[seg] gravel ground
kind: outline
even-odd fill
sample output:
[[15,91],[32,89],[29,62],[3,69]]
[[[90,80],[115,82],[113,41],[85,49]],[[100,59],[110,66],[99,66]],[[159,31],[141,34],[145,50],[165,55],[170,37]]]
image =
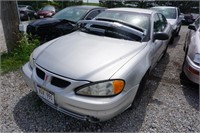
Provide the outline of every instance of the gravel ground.
[[187,84],[183,81],[180,81],[180,73],[184,55],[183,48],[184,41],[187,28],[185,25],[181,30],[180,35],[175,40],[174,44],[170,45],[166,55],[159,63],[153,72],[147,84],[147,88],[144,93],[140,104],[138,108],[134,110],[128,110],[114,118],[108,121],[96,124],[78,120],[74,118],[65,115],[49,107],[40,100],[35,93],[30,90],[27,86],[22,78],[20,71],[16,71],[1,75],[0,104],[0,132],[22,132],[49,131],[82,132],[86,131],[89,132],[137,132],[148,132],[146,131],[155,132],[200,132],[199,105],[199,87],[192,84]]

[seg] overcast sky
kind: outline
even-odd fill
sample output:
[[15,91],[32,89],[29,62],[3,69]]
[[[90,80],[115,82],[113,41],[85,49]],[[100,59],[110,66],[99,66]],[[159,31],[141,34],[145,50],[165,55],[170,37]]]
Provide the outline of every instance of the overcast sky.
[[87,2],[88,1],[90,3],[99,3],[99,0],[83,0],[83,2]]

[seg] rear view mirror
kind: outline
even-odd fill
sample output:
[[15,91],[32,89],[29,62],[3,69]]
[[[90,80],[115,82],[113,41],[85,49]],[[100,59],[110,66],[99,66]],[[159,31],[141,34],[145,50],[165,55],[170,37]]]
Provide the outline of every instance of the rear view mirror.
[[188,29],[196,31],[197,30],[194,24],[190,24],[188,27]]
[[154,40],[168,40],[169,38],[168,34],[162,32],[158,32],[154,34]]

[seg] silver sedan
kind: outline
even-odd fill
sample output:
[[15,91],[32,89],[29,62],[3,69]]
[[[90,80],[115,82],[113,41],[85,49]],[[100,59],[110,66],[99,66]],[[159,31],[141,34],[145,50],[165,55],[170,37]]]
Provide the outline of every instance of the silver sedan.
[[84,20],[79,23],[79,30],[70,34],[52,40],[42,45],[34,50],[30,57],[30,61],[25,64],[22,68],[24,78],[29,86],[33,89],[44,102],[50,106],[68,115],[84,120],[95,122],[104,121],[112,118],[121,113],[130,107],[135,107],[138,105],[142,90],[145,88],[145,83],[150,72],[164,55],[166,52],[169,40],[171,36],[172,30],[171,26],[163,15],[155,11],[144,9],[122,8],[114,8],[101,13],[94,20]]
[[196,21],[192,24],[191,24],[188,26],[189,30],[186,36],[185,44],[184,46],[185,56],[183,66],[182,68],[184,73],[187,77],[191,81],[197,84],[200,84],[200,80],[199,76],[200,70],[200,17],[196,19]]

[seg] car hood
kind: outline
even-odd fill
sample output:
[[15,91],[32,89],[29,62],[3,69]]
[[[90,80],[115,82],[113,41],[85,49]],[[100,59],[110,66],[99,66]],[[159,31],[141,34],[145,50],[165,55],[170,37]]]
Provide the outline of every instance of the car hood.
[[168,23],[170,23],[173,27],[176,23],[176,19],[167,19]]
[[129,60],[147,45],[144,43],[136,42],[123,40],[106,37],[98,36],[77,31],[75,32],[61,37],[52,43],[42,51],[36,59],[36,64],[45,69],[56,74],[73,79],[80,80],[96,81],[109,79],[114,73],[118,70]]
[[43,18],[45,19],[41,19],[31,22],[29,25],[36,27],[44,25],[53,25],[58,23],[62,21],[61,20],[53,18]]

